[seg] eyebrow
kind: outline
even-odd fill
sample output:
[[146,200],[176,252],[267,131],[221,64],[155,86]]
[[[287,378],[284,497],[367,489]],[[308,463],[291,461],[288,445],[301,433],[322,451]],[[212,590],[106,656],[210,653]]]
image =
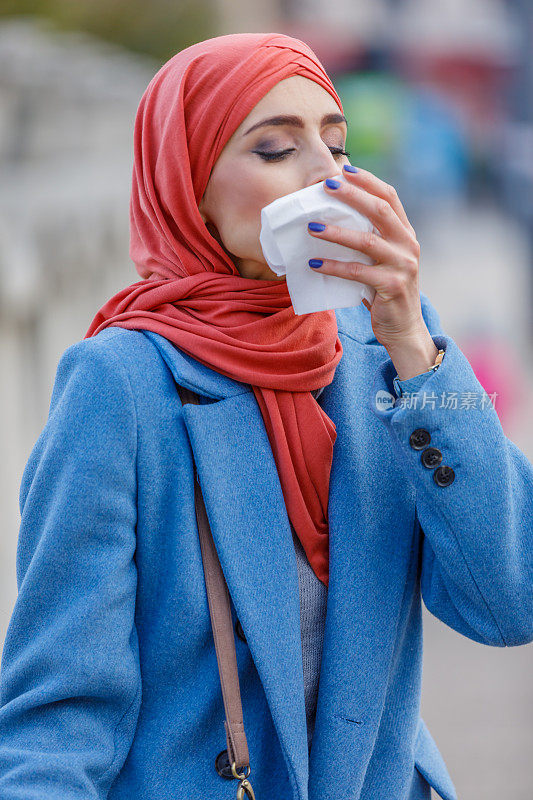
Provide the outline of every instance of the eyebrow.
[[[291,115],[281,115],[264,119],[251,127],[242,135],[244,136],[260,127],[272,125],[291,125],[300,128],[304,128],[305,124],[301,117]],[[327,114],[322,117],[321,126],[343,122],[347,124],[347,121],[344,115],[337,113],[333,113],[331,114]]]

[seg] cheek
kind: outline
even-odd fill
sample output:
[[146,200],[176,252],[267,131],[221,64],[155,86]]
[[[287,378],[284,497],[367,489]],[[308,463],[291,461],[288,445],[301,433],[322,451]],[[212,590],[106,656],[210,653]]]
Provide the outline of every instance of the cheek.
[[250,166],[243,172],[241,187],[242,191],[239,196],[239,200],[245,210],[253,208],[258,215],[262,207],[264,207],[278,198],[295,190],[294,181],[291,181],[287,168],[283,169],[280,165],[261,163],[254,167]]
[[223,195],[220,199],[222,203],[227,204],[226,208],[231,208],[233,213],[238,215],[241,219],[252,219],[259,214],[261,208],[269,201],[271,193],[268,177],[260,174],[249,166],[243,166],[238,169],[232,171],[231,175],[227,175],[224,181],[224,190]]
[[220,215],[221,226],[224,227],[224,220],[232,218],[232,225],[237,219],[253,222],[260,227],[260,209],[282,195],[294,190],[289,186],[284,186],[287,182],[287,175],[280,176],[279,171],[276,166],[252,161],[236,159],[224,165],[217,175],[216,202],[218,208],[224,210]]
[[260,210],[274,200],[299,188],[292,185],[286,169],[282,172],[277,166],[237,159],[218,164],[217,174],[213,175],[211,201],[212,215],[223,242],[229,251],[240,257],[249,257],[262,258],[259,237],[261,226]]
[[216,191],[213,196],[217,228],[226,247],[236,255],[243,256],[255,254],[257,248],[261,223],[260,214],[261,208],[269,203],[276,195],[269,179],[257,169],[250,166],[233,164],[233,168],[225,170],[217,176]]

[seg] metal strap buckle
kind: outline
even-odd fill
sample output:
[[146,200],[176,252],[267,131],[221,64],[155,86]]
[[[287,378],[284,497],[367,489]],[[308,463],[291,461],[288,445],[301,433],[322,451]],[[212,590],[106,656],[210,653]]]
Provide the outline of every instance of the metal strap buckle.
[[250,774],[251,769],[250,766],[247,767],[248,771],[246,774],[244,772],[238,773],[236,767],[236,763],[234,761],[231,767],[234,777],[239,779],[240,781],[237,791],[237,800],[244,800],[244,798],[249,798],[249,800],[255,800],[255,795],[251,784],[247,779]]

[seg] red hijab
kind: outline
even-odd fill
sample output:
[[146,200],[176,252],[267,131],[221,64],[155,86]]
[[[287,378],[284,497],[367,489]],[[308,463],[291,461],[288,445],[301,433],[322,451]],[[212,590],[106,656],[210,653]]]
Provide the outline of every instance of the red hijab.
[[304,42],[282,34],[238,33],[204,40],[176,54],[153,76],[139,103],[134,128],[134,158],[130,210],[130,256],[143,279],[119,291],[99,309],[84,338],[95,335],[108,326],[149,330],[160,334],[203,364],[235,380],[251,385],[261,412],[274,457],[289,518],[317,577],[327,586],[329,575],[328,495],[336,428],[310,392],[331,383],[342,352],[334,310],[295,316],[285,281],[243,278],[228,255],[207,229],[198,208],[213,166],[227,141],[260,99],[281,80],[296,74],[310,78],[332,94],[342,113],[342,103],[318,58]]

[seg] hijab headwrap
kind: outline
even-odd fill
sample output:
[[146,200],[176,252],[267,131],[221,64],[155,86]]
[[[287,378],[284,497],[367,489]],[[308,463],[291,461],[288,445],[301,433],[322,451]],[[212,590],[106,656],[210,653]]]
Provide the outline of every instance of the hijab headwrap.
[[130,205],[130,256],[143,279],[114,294],[97,312],[84,338],[95,335],[108,326],[157,332],[203,364],[235,380],[251,385],[260,409],[275,461],[289,518],[317,577],[327,586],[329,575],[328,495],[336,427],[310,392],[331,383],[342,352],[334,310],[295,315],[285,281],[243,278],[225,250],[209,232],[198,208],[212,169],[225,144],[260,99],[279,81],[298,74],[317,82],[332,95],[342,112],[342,103],[318,58],[303,41],[278,33],[239,33],[212,38],[195,44],[172,56],[153,77],[141,98],[135,119],[133,172]]

